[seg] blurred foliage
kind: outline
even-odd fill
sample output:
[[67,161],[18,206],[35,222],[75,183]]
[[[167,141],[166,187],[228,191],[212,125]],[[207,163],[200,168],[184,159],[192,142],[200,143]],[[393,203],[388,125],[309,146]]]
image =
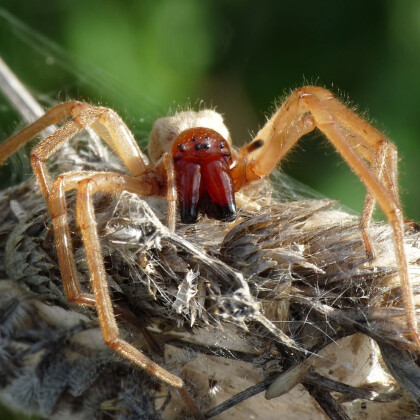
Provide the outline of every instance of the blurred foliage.
[[[220,0],[95,0],[80,2],[39,0],[25,3],[12,0],[2,0],[2,7],[35,30],[63,48],[57,50],[53,44],[39,48],[39,41],[29,34],[23,42],[15,27],[2,27],[0,35],[0,53],[18,75],[44,103],[70,98],[78,98],[101,103],[118,109],[143,144],[147,141],[147,133],[154,118],[178,106],[196,105],[200,99],[224,113],[236,143],[248,141],[271,111],[275,103],[293,88],[309,83],[319,84],[331,89],[346,101],[348,96],[362,114],[366,109],[378,128],[386,133],[398,146],[402,160],[400,166],[402,189],[407,217],[420,220],[417,178],[419,171],[417,166],[420,126],[419,114],[420,80],[417,76],[420,51],[420,2],[413,0],[400,1],[394,0],[301,2]],[[328,196],[339,199],[350,208],[361,210],[365,189],[326,142],[307,138],[301,143],[282,166],[286,172]],[[7,112],[1,112],[2,139],[10,134],[16,123]],[[53,64],[38,59],[40,54],[50,57]],[[19,37],[18,45],[11,41]]]
[[3,406],[0,403],[0,420],[43,420],[39,417],[33,416],[27,416],[21,413],[16,413]]

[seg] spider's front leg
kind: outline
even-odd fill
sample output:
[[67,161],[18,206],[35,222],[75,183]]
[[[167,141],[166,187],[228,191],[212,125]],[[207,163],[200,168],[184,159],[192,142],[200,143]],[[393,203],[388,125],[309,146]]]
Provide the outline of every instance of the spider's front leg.
[[[79,183],[83,180],[91,178],[95,175],[98,176],[110,176],[110,172],[100,172],[75,171],[65,173],[57,177],[53,184],[48,200],[49,211],[52,218],[58,260],[64,289],[67,299],[71,302],[79,305],[96,306],[94,295],[87,294],[82,291],[77,275],[77,271],[69,225],[66,193],[77,188]],[[151,183],[148,192],[153,188]],[[135,184],[137,182],[131,181]]]
[[368,189],[363,212],[361,225],[367,251],[373,254],[366,230],[368,228],[376,200],[393,228],[396,257],[399,266],[400,282],[406,310],[406,323],[419,351],[420,344],[414,299],[409,277],[407,260],[404,247],[404,227],[401,207],[398,197],[397,178],[397,154],[395,146],[383,135],[336,99],[328,90],[311,85],[294,91],[291,95],[260,131],[252,142],[240,151],[237,165],[232,169],[236,190],[242,185],[261,178],[271,172],[278,163],[296,143],[301,137],[317,127],[328,139]]
[[154,193],[152,183],[145,180],[137,179],[113,173],[99,173],[78,182],[77,193],[77,221],[80,227],[85,248],[99,321],[105,343],[114,350],[144,369],[160,380],[173,387],[178,391],[187,406],[196,418],[204,418],[190,396],[182,379],[165,370],[127,342],[119,337],[119,332],[108,288],[104,263],[97,231],[93,197],[96,192],[111,194],[119,193],[126,191],[134,193],[140,196],[148,196]]
[[83,129],[91,126],[121,159],[134,176],[142,175],[148,166],[148,160],[141,152],[133,136],[119,116],[112,109],[99,107],[76,101],[60,104],[52,108],[39,119],[15,135],[0,146],[0,165],[11,155],[40,132],[51,125],[59,124],[70,116],[74,117],[37,145],[31,153],[31,160],[34,172],[52,216],[57,248],[58,257],[65,291],[68,300],[74,303],[94,306],[95,302],[92,296],[82,293],[77,278],[69,229],[67,222],[67,206],[65,196],[66,191],[75,189],[79,181],[91,175],[84,172],[72,172],[59,176],[54,184],[52,184],[46,162],[50,156]]
[[48,199],[49,212],[52,218],[57,255],[61,274],[61,278],[66,296],[68,301],[80,305],[95,306],[95,299],[93,295],[82,292],[77,276],[77,271],[75,262],[72,242],[68,220],[68,212],[66,198],[66,192],[76,189],[79,182],[84,179],[91,177],[92,173],[81,171],[75,171],[66,173],[57,177],[51,189]]
[[58,124],[70,116],[74,117],[37,145],[31,153],[31,160],[32,166],[42,192],[47,202],[51,187],[51,182],[46,163],[48,158],[68,141],[85,128],[91,126],[125,164],[133,176],[138,176],[144,173],[149,164],[147,158],[141,151],[130,131],[115,111],[107,108],[93,106],[85,103],[75,101],[60,104],[52,108],[39,119],[0,145],[0,165],[4,164],[5,160],[39,133],[51,125]]

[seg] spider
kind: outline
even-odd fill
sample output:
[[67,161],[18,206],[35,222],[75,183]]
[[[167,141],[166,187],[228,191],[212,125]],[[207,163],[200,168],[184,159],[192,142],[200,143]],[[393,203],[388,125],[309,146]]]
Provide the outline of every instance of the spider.
[[[104,341],[110,347],[178,391],[188,407],[197,418],[203,417],[187,391],[183,381],[155,363],[132,345],[120,338],[113,305],[109,294],[104,263],[97,231],[93,199],[95,193],[113,194],[128,191],[142,196],[166,196],[168,203],[168,227],[175,230],[176,206],[180,207],[180,218],[182,223],[195,223],[202,212],[218,220],[231,220],[236,216],[235,193],[245,186],[268,175],[302,136],[318,127],[368,189],[361,218],[361,232],[368,255],[374,259],[374,251],[369,238],[368,231],[376,200],[386,216],[394,232],[395,251],[406,312],[407,325],[416,347],[420,349],[414,301],[410,284],[403,240],[404,226],[397,184],[397,149],[387,138],[345,106],[329,91],[321,87],[307,86],[294,91],[268,121],[251,142],[238,151],[233,148],[230,136],[221,115],[212,110],[181,112],[173,116],[158,119],[153,126],[149,143],[149,154],[152,162],[143,154],[130,131],[118,115],[111,109],[74,101],[57,105],[40,118],[0,146],[0,165],[18,149],[47,127],[70,119],[31,151],[31,163],[40,188],[51,214],[64,290],[68,300],[76,304],[96,307]],[[107,172],[72,171],[62,174],[52,181],[45,161],[66,142],[88,126],[94,129],[124,163],[131,175]],[[77,190],[77,220],[84,243],[94,294],[85,293],[79,284],[67,218],[66,191]]]

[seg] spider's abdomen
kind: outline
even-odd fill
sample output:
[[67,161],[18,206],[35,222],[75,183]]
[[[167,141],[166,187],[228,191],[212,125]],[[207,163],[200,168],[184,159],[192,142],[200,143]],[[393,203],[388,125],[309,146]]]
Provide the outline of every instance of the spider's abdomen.
[[175,140],[172,149],[172,154],[174,161],[178,194],[181,213],[181,219],[183,223],[195,223],[200,210],[209,216],[221,220],[229,220],[234,217],[236,209],[235,204],[233,184],[230,168],[232,161],[229,145],[221,135],[212,129],[199,127],[183,131]]

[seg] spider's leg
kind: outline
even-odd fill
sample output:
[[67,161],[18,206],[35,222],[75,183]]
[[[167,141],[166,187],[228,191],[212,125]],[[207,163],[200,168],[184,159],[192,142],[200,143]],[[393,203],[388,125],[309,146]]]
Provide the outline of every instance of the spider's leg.
[[[242,178],[243,183],[258,179],[268,174],[301,137],[315,127],[322,131],[338,152],[365,185],[370,193],[377,201],[393,229],[396,255],[399,268],[400,282],[406,310],[407,324],[419,350],[420,344],[413,294],[409,277],[407,260],[404,247],[404,228],[403,219],[396,183],[396,155],[395,146],[380,133],[333,97],[330,92],[322,88],[308,86],[295,91],[260,131],[252,142],[241,150],[239,157],[247,161],[242,175],[233,173],[234,177]],[[371,206],[369,197],[366,212],[371,212]],[[382,152],[386,154],[384,163],[380,164]],[[380,151],[386,141],[388,151]],[[373,168],[366,162],[373,163]]]
[[39,119],[8,140],[0,146],[0,166],[10,156],[39,133],[51,125],[59,123],[72,115],[74,118],[38,144],[31,153],[31,162],[43,194],[47,202],[51,184],[45,161],[66,142],[82,130],[92,125],[95,130],[108,144],[122,160],[134,176],[142,174],[148,166],[148,159],[141,151],[129,129],[114,111],[107,108],[97,107],[81,102],[74,101],[61,104],[54,107]]
[[[374,249],[369,236],[368,231],[371,221],[373,213],[375,206],[375,198],[371,191],[368,188],[365,199],[362,213],[360,226],[362,235],[364,242],[367,254],[370,260],[373,260],[375,255]],[[372,161],[371,168],[373,173],[375,173],[379,180],[383,180],[383,175],[389,143],[384,141],[378,148]],[[388,184],[387,186],[388,190],[389,188]]]
[[162,158],[163,164],[165,169],[167,182],[167,192],[168,212],[167,217],[168,227],[171,232],[175,232],[176,212],[177,198],[176,181],[174,165],[173,160],[168,153],[165,153]]
[[[31,162],[33,170],[35,174],[44,197],[48,204],[48,197],[50,193],[51,183],[47,166],[45,161],[66,142],[72,138],[82,130],[91,125],[99,116],[102,110],[95,108],[89,108],[77,116],[58,129],[52,134],[38,144],[31,153]],[[84,107],[84,103],[77,106],[80,107]],[[72,108],[72,112],[74,112],[74,108]]]
[[99,322],[106,344],[119,353],[167,384],[177,389],[186,404],[194,415],[198,418],[202,418],[200,412],[186,390],[184,382],[178,377],[167,371],[152,361],[137,349],[119,337],[119,332],[114,313],[106,279],[104,263],[97,231],[95,215],[92,197],[97,192],[112,194],[125,190],[143,196],[152,194],[153,187],[151,183],[144,180],[140,180],[113,173],[94,175],[79,182],[77,192],[77,220],[81,230],[95,297]]
[[82,103],[74,101],[76,102],[67,102],[53,107],[40,118],[0,145],[0,166],[14,153],[46,128],[54,124],[57,124],[64,120],[72,114],[72,109],[80,105]]
[[114,111],[106,108],[96,107],[82,103],[78,103],[70,108],[70,110],[74,118],[37,145],[31,153],[31,162],[46,201],[50,191],[50,184],[51,184],[45,162],[56,150],[82,130],[90,126],[107,142],[114,151],[123,161],[135,177],[144,172],[147,166],[148,162],[147,158],[141,152],[131,133],[127,127]]
[[[384,183],[386,188],[392,195],[395,202],[401,208],[398,195],[397,170],[398,155],[396,146],[381,133],[332,96],[332,94],[324,89],[312,87],[313,95],[318,95],[323,104],[329,111],[334,118],[341,133],[348,139],[352,146],[367,162],[371,162],[370,168],[379,180]],[[373,257],[374,252],[367,231],[369,227],[375,205],[375,197],[368,187],[361,219],[361,228],[366,250],[369,256]]]
[[133,135],[124,122],[115,111],[109,108],[95,107],[89,105],[85,108],[79,108],[74,110],[73,114],[76,118],[88,112],[95,112],[100,111],[98,118],[90,125],[97,133],[111,148],[121,159],[129,170],[131,174],[136,177],[144,173],[149,164],[149,161],[145,154],[142,153]]
[[[395,251],[399,268],[400,282],[406,313],[406,322],[418,349],[420,349],[420,341],[414,296],[409,277],[408,264],[404,244],[404,223],[402,211],[398,196],[398,192],[396,179],[397,175],[397,153],[394,145],[376,130],[333,98],[331,93],[322,89],[320,93],[316,87],[313,92],[308,87],[303,93],[298,91],[302,102],[306,103],[307,109],[314,116],[317,126],[326,136],[336,148],[343,158],[365,185],[368,191],[375,198],[388,220],[394,232]],[[372,155],[371,160],[375,165],[375,160],[381,161],[381,153],[385,153],[386,157],[380,174],[375,173],[375,168],[369,167],[366,163],[367,156],[369,149]],[[364,139],[363,143],[352,144],[351,138],[339,126],[342,125],[359,139]],[[387,143],[386,152],[381,152],[384,143]],[[368,222],[362,221],[362,225]],[[378,172],[381,165],[379,163]]]
[[239,189],[245,184],[262,178],[271,172],[296,143],[300,138],[311,131],[315,128],[315,124],[313,116],[302,113],[291,112],[290,108],[283,105],[258,133],[252,142],[241,149],[232,171],[232,175],[235,185],[235,191]]
[[[68,172],[57,177],[53,184],[49,198],[49,210],[52,217],[56,247],[63,285],[66,296],[69,302],[80,305],[95,307],[96,303],[94,295],[82,292],[79,280],[78,280],[73,248],[68,221],[68,216],[66,196],[66,192],[76,189],[79,182],[84,179],[92,177],[93,173],[86,171],[75,171]],[[156,353],[161,353],[159,346],[154,342],[153,338],[149,333],[133,314],[125,309],[117,305],[113,305],[115,312],[136,327],[142,333],[150,347]],[[106,173],[95,172],[96,175],[105,175]]]
[[51,214],[53,226],[58,259],[59,263],[64,290],[67,298],[70,302],[81,305],[95,306],[96,303],[93,295],[82,292],[77,276],[77,271],[74,257],[73,248],[68,220],[68,214],[66,196],[66,192],[77,188],[79,181],[87,178],[92,177],[92,172],[82,171],[76,171],[72,172],[68,172],[57,177],[51,189],[48,201],[50,214]]
[[397,168],[398,162],[398,154],[397,149],[395,145],[389,142],[385,162],[385,169],[387,169],[383,171],[384,182],[388,189],[392,194],[395,200],[399,203],[399,199],[398,182],[397,178],[398,172]]

